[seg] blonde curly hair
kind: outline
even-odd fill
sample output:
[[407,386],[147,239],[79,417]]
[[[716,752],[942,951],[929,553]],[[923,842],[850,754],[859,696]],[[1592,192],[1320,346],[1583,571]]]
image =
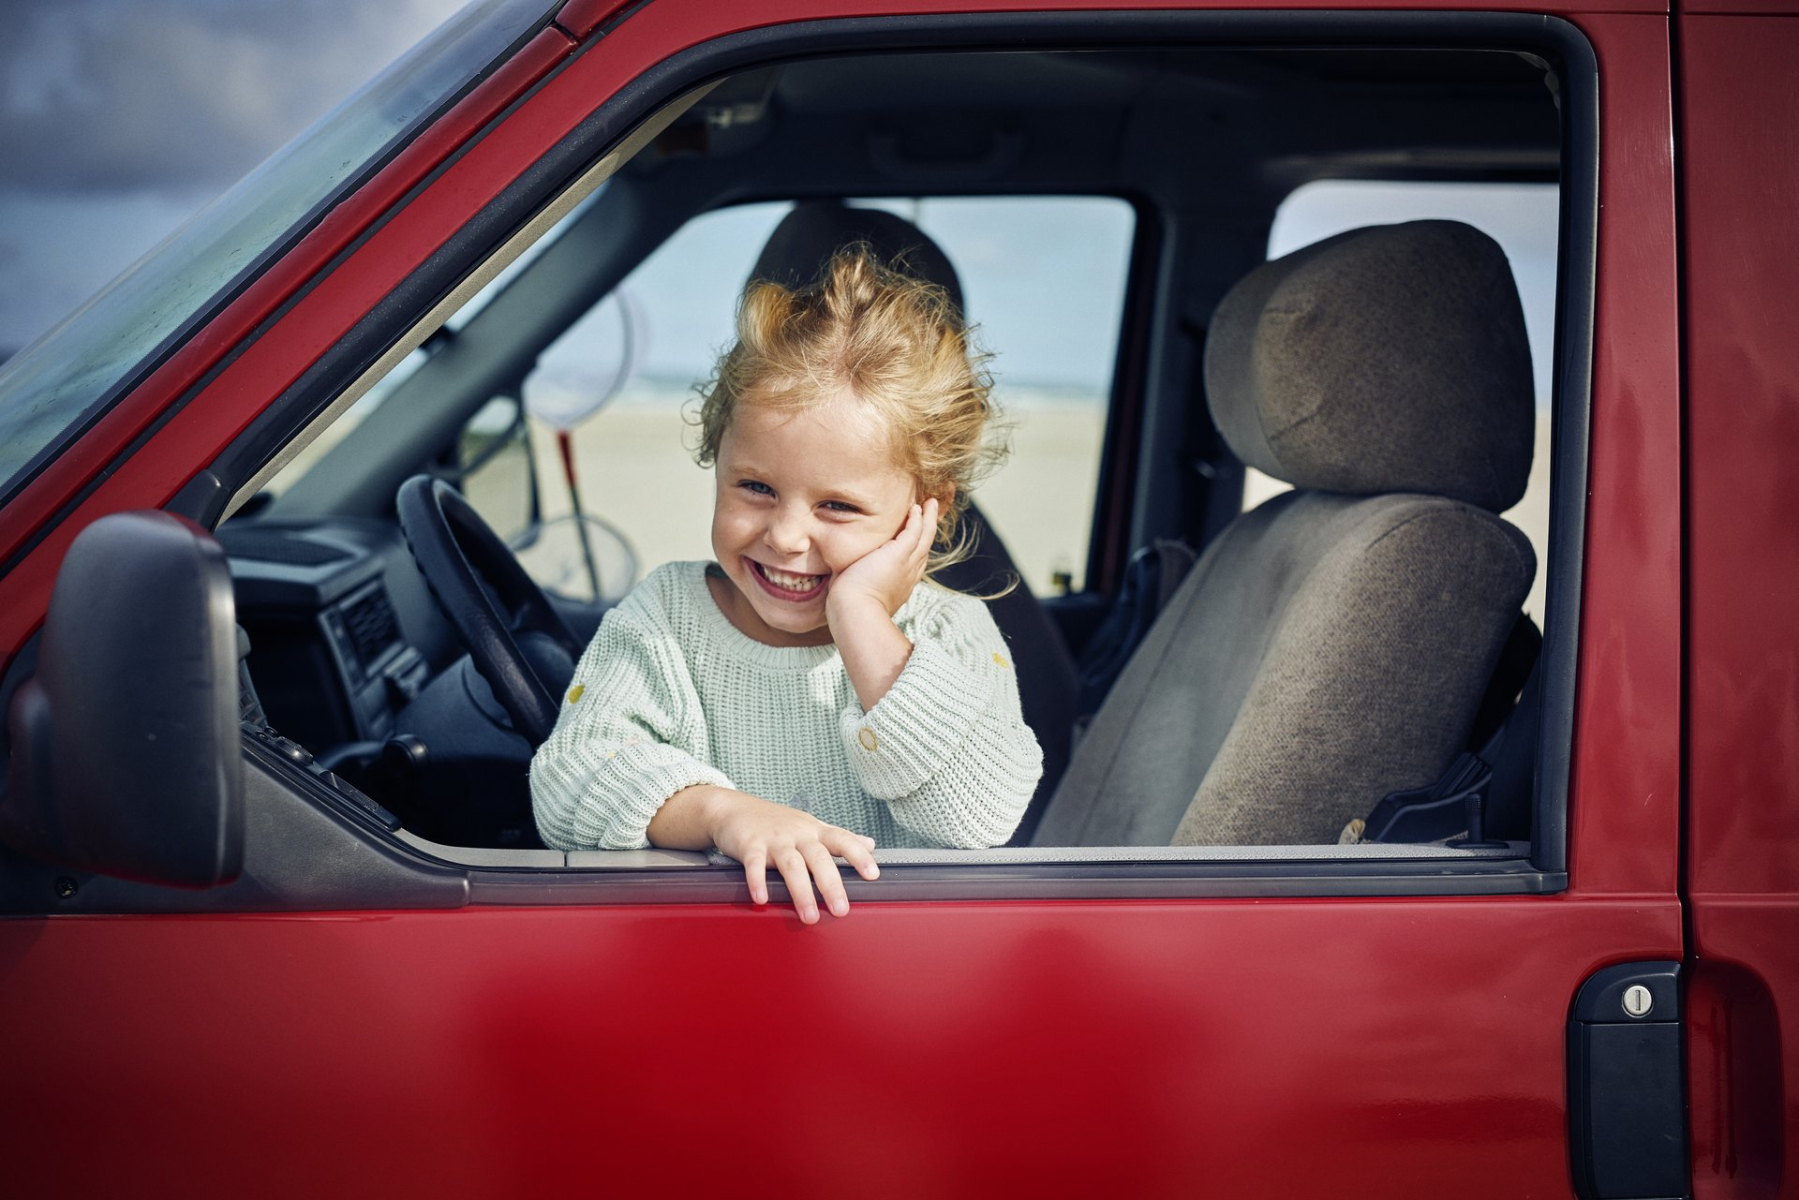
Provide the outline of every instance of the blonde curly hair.
[[972,486],[1006,457],[1005,431],[991,398],[992,379],[984,367],[990,356],[978,350],[944,289],[884,265],[865,242],[839,250],[815,285],[796,289],[765,281],[751,281],[738,307],[736,339],[719,360],[713,377],[699,387],[697,463],[709,469],[716,463],[720,445],[740,405],[754,404],[792,413],[823,404],[846,389],[886,421],[897,462],[917,480],[922,496],[937,497],[941,510],[926,577],[970,556],[975,538],[964,520]]

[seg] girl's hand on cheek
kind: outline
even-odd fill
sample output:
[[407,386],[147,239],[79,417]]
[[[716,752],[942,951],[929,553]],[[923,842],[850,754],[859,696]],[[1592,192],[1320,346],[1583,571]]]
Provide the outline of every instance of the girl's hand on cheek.
[[759,905],[768,903],[767,870],[774,866],[788,888],[793,905],[804,924],[816,923],[820,916],[814,896],[814,882],[826,908],[837,917],[845,916],[850,905],[834,856],[845,858],[864,879],[875,880],[880,872],[872,857],[873,839],[825,823],[807,813],[737,791],[720,794],[711,826],[716,847],[744,865],[752,900]]
[[939,506],[936,498],[927,498],[922,506],[912,505],[905,523],[896,535],[843,570],[832,583],[827,598],[827,615],[845,613],[849,606],[861,603],[879,603],[889,618],[898,611],[923,577],[938,521]]

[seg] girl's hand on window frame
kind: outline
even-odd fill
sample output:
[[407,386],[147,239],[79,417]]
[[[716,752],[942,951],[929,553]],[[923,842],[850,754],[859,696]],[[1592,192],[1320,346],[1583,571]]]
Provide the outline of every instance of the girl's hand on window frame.
[[778,871],[789,892],[794,909],[804,924],[815,924],[820,918],[814,887],[833,916],[847,916],[849,899],[834,857],[842,857],[866,880],[878,879],[879,869],[872,856],[875,840],[826,823],[808,813],[733,789],[703,785],[678,792],[664,808],[697,806],[711,845],[743,864],[752,900],[756,905],[768,904],[767,872],[771,866]]

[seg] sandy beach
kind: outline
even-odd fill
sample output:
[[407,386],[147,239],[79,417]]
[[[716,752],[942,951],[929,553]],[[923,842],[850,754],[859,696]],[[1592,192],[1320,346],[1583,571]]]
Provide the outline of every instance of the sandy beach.
[[[620,405],[594,416],[576,435],[577,461],[585,509],[619,528],[635,550],[640,574],[666,561],[710,557],[709,527],[713,489],[712,474],[695,466],[689,449],[694,435],[676,407]],[[1098,450],[1105,414],[1097,406],[1012,409],[1012,457],[976,490],[977,499],[1015,557],[1026,583],[1039,595],[1052,593],[1054,573],[1068,570],[1080,587],[1097,484]],[[1542,565],[1548,540],[1548,421],[1542,420],[1528,494],[1506,517],[1529,537]],[[552,529],[543,545],[523,555],[535,573],[577,593],[585,590],[575,540]],[[471,483],[470,492],[486,512],[519,511],[521,454],[495,464]],[[552,434],[540,426],[534,432],[545,516],[552,518],[570,513],[567,488],[563,485]],[[1248,508],[1285,488],[1254,471],[1245,488]],[[1543,612],[1543,578],[1540,571],[1525,608],[1540,624]]]
[[[713,475],[694,465],[690,448],[695,435],[677,408],[621,405],[599,413],[576,433],[577,464],[584,509],[618,528],[636,551],[640,574],[664,562],[709,557]],[[1017,561],[1028,585],[1040,594],[1050,592],[1055,571],[1071,571],[1078,586],[1085,561],[1105,413],[1098,408],[1068,406],[1015,413],[1011,458],[977,489],[976,496]],[[490,467],[468,489],[484,512],[516,511],[522,455]],[[572,510],[560,470],[552,432],[539,426],[534,432],[545,518],[564,516]],[[539,578],[566,578],[572,590],[581,591],[579,562],[555,568],[549,559],[578,549],[571,538],[553,533],[541,552],[523,555]]]

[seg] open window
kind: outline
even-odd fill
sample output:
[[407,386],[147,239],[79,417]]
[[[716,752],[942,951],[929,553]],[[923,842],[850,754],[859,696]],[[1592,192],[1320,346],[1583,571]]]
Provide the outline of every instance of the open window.
[[[1499,211],[1541,250],[1525,266],[1537,366],[1537,470],[1537,574],[1550,588],[1524,606],[1542,626],[1522,828],[1483,848],[1415,843],[1191,846],[1128,837],[977,852],[898,852],[884,895],[1202,894],[1273,886],[1319,892],[1538,891],[1560,886],[1579,570],[1594,182],[1591,57],[1566,28],[1497,17],[1396,16],[1326,22],[1286,15],[1229,28],[1198,16],[1125,22],[1107,34],[1025,19],[956,25],[962,48],[921,50],[903,21],[885,37],[820,28],[754,43],[701,46],[671,67],[657,94],[607,118],[637,128],[634,147],[568,189],[508,200],[512,236],[498,253],[464,252],[455,288],[388,322],[388,361],[320,397],[240,475],[240,516],[224,525],[254,646],[248,665],[278,727],[295,732],[322,704],[340,719],[303,739],[331,770],[400,816],[397,838],[432,858],[500,873],[575,866],[589,872],[562,896],[621,896],[675,872],[683,896],[729,886],[730,868],[697,855],[536,851],[520,779],[529,751],[460,658],[390,526],[395,488],[420,470],[457,482],[588,633],[628,578],[667,559],[705,557],[710,483],[690,462],[680,407],[728,334],[731,304],[766,233],[794,198],[828,197],[900,211],[940,240],[960,270],[1018,428],[1014,459],[979,497],[1078,666],[1117,609],[1134,553],[1176,538],[1203,553],[1254,497],[1208,409],[1205,366],[1212,313],[1237,281],[1289,244],[1296,211],[1329,188],[1513,188]],[[569,423],[582,510],[575,513],[553,419],[559,395],[613,392],[605,408]],[[322,576],[354,563],[355,584],[281,577],[271,539],[307,544]],[[427,770],[386,746],[408,736],[429,747]],[[372,579],[386,597],[387,617],[357,609]],[[1374,794],[1343,801],[1346,819],[1383,801]],[[1500,688],[1501,722],[1525,686]],[[1372,224],[1411,216],[1384,201]],[[280,455],[288,470],[257,500]],[[265,647],[294,642],[282,667]]]

